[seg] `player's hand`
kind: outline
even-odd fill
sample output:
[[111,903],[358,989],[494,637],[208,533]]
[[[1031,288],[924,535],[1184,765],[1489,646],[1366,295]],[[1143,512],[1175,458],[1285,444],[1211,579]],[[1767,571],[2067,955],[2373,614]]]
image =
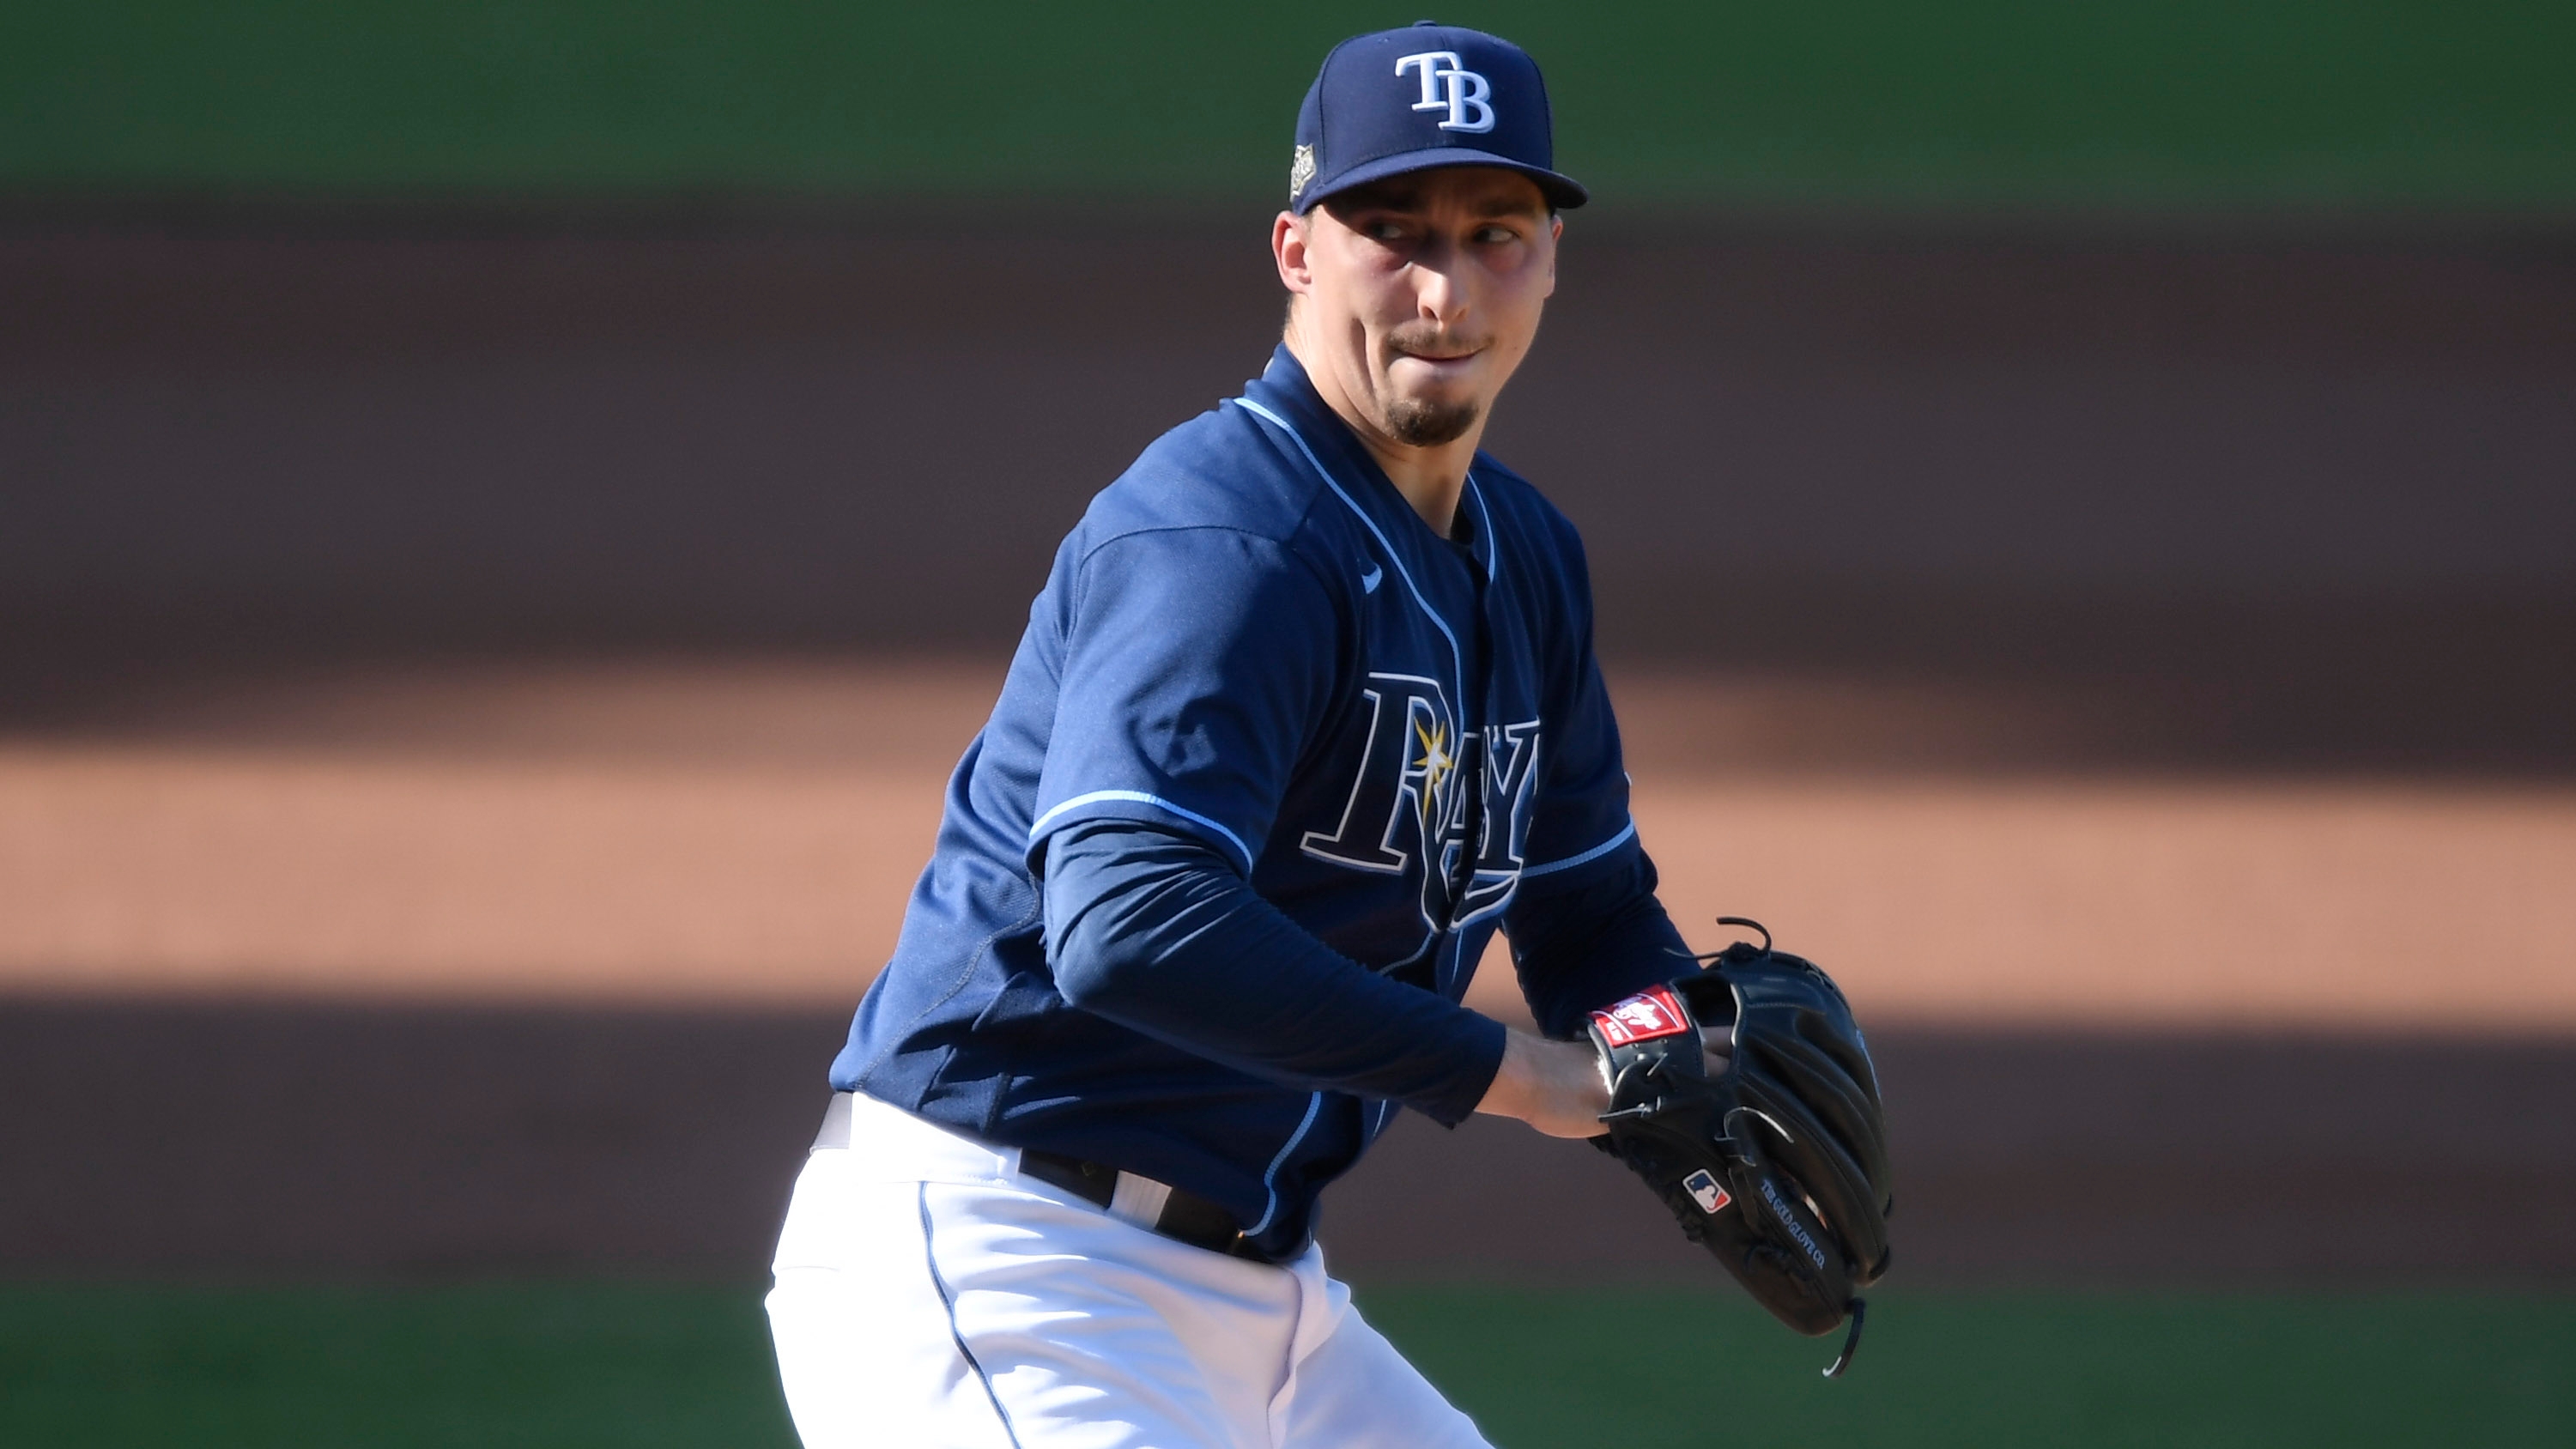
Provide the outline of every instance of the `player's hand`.
[[1502,1059],[1491,1085],[1476,1109],[1481,1113],[1514,1117],[1553,1137],[1586,1138],[1602,1133],[1599,1115],[1608,1108],[1609,1092],[1591,1044],[1552,1041],[1515,1029],[1509,1029]]
[[[1551,1137],[1588,1138],[1603,1133],[1599,1115],[1608,1108],[1609,1092],[1595,1051],[1588,1042],[1558,1042],[1510,1029],[1501,1065],[1477,1112],[1518,1118]],[[1721,1074],[1727,1065],[1728,1033],[1711,1027],[1700,1032],[1710,1076]]]

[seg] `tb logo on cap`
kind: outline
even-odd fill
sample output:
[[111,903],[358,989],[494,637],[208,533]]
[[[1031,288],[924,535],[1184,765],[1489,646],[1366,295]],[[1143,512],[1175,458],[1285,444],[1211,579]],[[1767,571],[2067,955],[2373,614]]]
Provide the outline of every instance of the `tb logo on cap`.
[[1394,73],[1401,78],[1411,71],[1419,71],[1420,98],[1410,109],[1419,112],[1446,110],[1449,116],[1438,123],[1439,129],[1470,133],[1491,132],[1495,124],[1490,85],[1485,75],[1463,69],[1459,54],[1451,51],[1435,51],[1404,56],[1397,61]]

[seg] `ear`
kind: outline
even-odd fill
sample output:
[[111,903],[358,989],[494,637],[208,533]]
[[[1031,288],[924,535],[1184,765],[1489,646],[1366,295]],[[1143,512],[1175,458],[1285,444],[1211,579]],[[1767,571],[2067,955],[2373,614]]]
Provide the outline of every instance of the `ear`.
[[1561,245],[1564,223],[1561,215],[1552,213],[1549,218],[1550,242],[1547,266],[1547,283],[1542,299],[1552,297],[1557,281],[1557,258]]
[[1282,284],[1290,293],[1303,294],[1311,291],[1314,283],[1307,243],[1307,224],[1305,220],[1283,209],[1274,220],[1272,243],[1275,264]]

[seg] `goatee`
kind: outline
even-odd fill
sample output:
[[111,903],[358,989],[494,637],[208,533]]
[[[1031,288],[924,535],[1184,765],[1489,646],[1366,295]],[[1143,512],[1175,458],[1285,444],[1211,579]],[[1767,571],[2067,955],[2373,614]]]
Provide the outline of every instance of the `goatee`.
[[1473,401],[1452,403],[1399,399],[1388,404],[1386,423],[1389,434],[1396,442],[1413,447],[1433,447],[1453,442],[1462,437],[1474,426],[1480,415],[1480,406]]

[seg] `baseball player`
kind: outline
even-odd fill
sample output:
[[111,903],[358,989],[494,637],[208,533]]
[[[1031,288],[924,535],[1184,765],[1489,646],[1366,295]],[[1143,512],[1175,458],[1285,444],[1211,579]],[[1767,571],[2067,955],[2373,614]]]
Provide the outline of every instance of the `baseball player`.
[[[787,1402],[806,1446],[1439,1448],[1486,1440],[1354,1312],[1315,1244],[1318,1198],[1407,1107],[1449,1126],[1477,1111],[1516,1117],[1553,1136],[1595,1137],[1610,1098],[1585,1014],[1689,968],[1631,820],[1618,736],[1593,652],[1591,594],[1576,530],[1533,486],[1477,448],[1492,405],[1531,345],[1555,279],[1561,213],[1587,196],[1553,166],[1549,101],[1532,58],[1496,36],[1424,23],[1335,46],[1304,99],[1273,258],[1291,301],[1283,342],[1245,392],[1165,434],[1100,495],[1058,551],[989,722],[964,753],[898,941],[830,1072],[836,1093],[783,1225],[768,1304]],[[1495,930],[1503,930],[1543,1036],[1512,1031],[1459,1002]]]

